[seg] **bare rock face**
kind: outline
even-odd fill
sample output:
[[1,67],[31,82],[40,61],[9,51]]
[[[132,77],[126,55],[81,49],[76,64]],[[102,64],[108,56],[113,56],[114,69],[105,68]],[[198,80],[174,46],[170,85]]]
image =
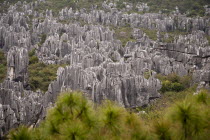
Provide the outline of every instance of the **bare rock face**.
[[[116,101],[121,105],[128,108],[133,108],[146,105],[153,99],[161,96],[158,92],[161,87],[161,82],[154,77],[158,73],[166,75],[173,73],[183,76],[192,73],[194,81],[200,83],[201,87],[208,87],[210,80],[209,55],[210,57],[209,42],[205,36],[210,35],[209,18],[190,18],[179,14],[178,10],[169,16],[162,14],[151,13],[141,14],[134,13],[130,14],[126,14],[122,11],[128,11],[132,9],[132,5],[126,3],[126,7],[121,11],[117,11],[115,3],[109,3],[105,2],[101,5],[106,11],[93,9],[88,13],[83,10],[75,10],[64,8],[58,13],[58,17],[54,17],[51,10],[40,13],[34,9],[46,1],[44,0],[39,0],[31,3],[20,2],[9,7],[8,12],[0,15],[0,47],[7,55],[7,78],[4,82],[0,84],[0,137],[4,135],[12,128],[14,128],[21,124],[35,126],[45,117],[47,109],[52,106],[61,91],[70,90],[81,90],[93,101],[99,103],[105,99]],[[65,68],[59,68],[57,72],[57,79],[51,82],[46,93],[36,92],[30,91],[28,87],[28,70],[29,60],[28,53],[31,49],[35,49],[40,62],[47,64],[68,64]],[[130,41],[123,47],[121,41],[115,38],[115,31],[109,28],[109,26],[122,27],[129,25],[133,30],[132,37],[137,41]],[[186,35],[176,35],[171,43],[166,43],[162,42],[162,38],[169,38],[169,33],[161,37],[161,32],[178,31],[176,30],[188,32]],[[157,40],[152,40],[140,29],[142,28],[153,30],[157,30]],[[86,24],[81,27],[81,23],[64,24],[58,21],[67,20],[82,21]],[[137,6],[140,11],[146,11],[150,8],[144,3]],[[145,72],[150,74],[148,78],[144,78]],[[18,7],[23,10],[18,12]]]
[[[208,18],[200,18],[202,17],[195,18],[191,18],[181,15],[174,14],[174,15],[167,16],[163,14],[155,13],[137,14],[138,13],[127,14],[121,11],[111,10],[110,11],[111,7],[105,9],[110,9],[109,13],[102,10],[94,10],[89,13],[83,12],[85,11],[80,11],[74,12],[71,8],[69,9],[66,8],[61,10],[59,13],[59,19],[63,20],[66,19],[79,19],[83,20],[89,24],[99,23],[103,25],[124,26],[129,24],[132,27],[140,28],[138,27],[145,28],[155,30],[163,31],[163,32],[179,30],[190,32],[191,31],[197,30],[201,30],[205,31],[205,33],[209,35],[209,25],[210,19]],[[145,4],[140,6],[141,7],[142,6],[147,9]]]
[[24,90],[23,86],[21,82],[16,82],[5,80],[4,82],[0,84],[0,123],[0,137],[1,137],[7,133],[11,128],[15,128],[21,124],[29,125],[33,125],[36,124],[43,109],[42,106],[42,94]]
[[155,98],[159,97],[158,91],[161,86],[160,81],[156,79],[153,74],[149,79],[145,79],[142,75],[137,75],[129,73],[131,70],[129,65],[118,63],[110,63],[106,65],[106,70],[103,66],[95,67],[91,67],[84,70],[82,67],[77,66],[73,66],[67,67],[62,71],[57,80],[50,85],[47,94],[50,95],[46,97],[50,97],[54,100],[62,88],[69,88],[73,90],[81,90],[89,94],[92,100],[96,102],[100,102],[105,99],[109,99],[119,102],[122,106],[129,107],[135,107],[144,105],[148,104],[150,98]]
[[12,47],[9,51],[7,55],[7,62],[8,68],[7,75],[7,79],[11,81],[21,82],[24,84],[22,85],[27,85],[28,79],[28,70],[27,72],[29,58],[28,57],[28,53],[27,49],[24,48]]

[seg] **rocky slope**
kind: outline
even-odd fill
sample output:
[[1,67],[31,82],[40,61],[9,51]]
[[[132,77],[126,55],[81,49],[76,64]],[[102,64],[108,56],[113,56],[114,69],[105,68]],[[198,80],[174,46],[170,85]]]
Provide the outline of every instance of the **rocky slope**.
[[[208,88],[210,80],[210,71],[209,67],[210,55],[210,46],[207,38],[210,34],[210,19],[203,17],[190,18],[180,14],[177,9],[172,15],[166,15],[159,13],[152,13],[140,14],[134,13],[128,14],[116,9],[113,3],[102,2],[102,6],[104,10],[93,9],[89,12],[83,9],[79,10],[74,10],[67,8],[62,9],[55,17],[50,9],[40,13],[35,9],[47,1],[39,0],[31,3],[21,2],[9,6],[8,13],[1,13],[0,18],[0,48],[4,51],[7,56],[7,77],[4,82],[0,84],[0,137],[7,133],[9,129],[16,127],[21,124],[36,126],[40,120],[44,118],[47,110],[55,101],[59,93],[66,90],[81,90],[91,99],[95,102],[100,102],[105,99],[113,100],[125,107],[132,108],[148,104],[151,99],[157,98],[161,95],[157,92],[161,87],[161,82],[154,76],[158,73],[166,75],[172,73],[176,73],[181,76],[192,74],[195,82],[201,83],[204,87]],[[57,72],[57,79],[49,85],[48,90],[45,94],[40,91],[35,92],[31,91],[28,82],[29,73],[28,72],[29,58],[27,53],[33,49],[35,49],[40,62],[48,64],[68,64],[65,68],[60,67]],[[137,41],[130,41],[123,47],[122,42],[116,39],[116,34],[112,27],[116,27],[120,28],[128,25],[132,30],[132,37]],[[168,32],[175,32],[176,30],[187,32],[187,35],[175,35],[170,43],[163,42],[164,39],[168,39]],[[157,40],[153,40],[141,29],[156,30],[156,34]],[[149,79],[144,77],[146,72],[150,73]],[[140,8],[148,5],[142,4]],[[9,5],[6,1],[3,5]],[[46,35],[46,39],[41,38]]]

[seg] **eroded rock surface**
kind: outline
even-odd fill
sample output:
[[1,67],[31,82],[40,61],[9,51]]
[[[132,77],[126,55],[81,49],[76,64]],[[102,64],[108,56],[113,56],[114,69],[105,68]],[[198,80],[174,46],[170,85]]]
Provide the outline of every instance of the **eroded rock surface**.
[[[40,0],[32,3],[18,3],[9,7],[8,12],[0,15],[0,47],[7,55],[7,61],[8,67],[7,78],[4,82],[0,84],[0,137],[6,134],[10,129],[22,124],[35,126],[45,117],[46,111],[55,101],[60,92],[70,89],[73,90],[82,90],[92,101],[100,103],[103,99],[108,99],[116,101],[122,106],[130,108],[147,105],[151,99],[157,98],[161,95],[157,92],[161,87],[161,82],[154,77],[158,73],[166,75],[172,73],[176,73],[181,76],[192,74],[195,82],[201,82],[205,87],[209,88],[210,77],[209,56],[210,56],[209,43],[206,37],[210,35],[209,18],[189,18],[183,15],[179,14],[178,10],[171,15],[157,14],[153,13],[139,14],[135,13],[129,14],[117,10],[115,3],[109,3],[103,2],[102,7],[106,10],[99,10],[93,9],[88,13],[83,10],[75,10],[65,8],[60,11],[56,18],[50,9],[40,13],[34,9],[46,1]],[[48,64],[68,64],[65,68],[59,68],[57,72],[57,79],[51,82],[46,93],[36,92],[30,91],[30,87],[28,87],[28,69],[29,61],[28,52],[34,49],[36,50],[36,54],[41,62]],[[136,41],[128,41],[124,48],[121,41],[115,38],[115,31],[108,26],[122,27],[129,25],[133,31],[132,36]],[[159,32],[168,32],[178,30],[185,31],[189,34],[175,36],[173,42],[169,43],[162,42]],[[142,28],[158,31],[157,36],[157,40],[152,40],[143,32]],[[150,9],[146,4],[138,5],[140,11]],[[72,20],[77,22],[66,24],[61,22],[64,20]],[[129,11],[133,5],[127,5],[124,11]],[[143,76],[147,72],[151,73],[148,79]],[[85,22],[83,26],[77,20]],[[167,33],[163,38],[168,38]]]

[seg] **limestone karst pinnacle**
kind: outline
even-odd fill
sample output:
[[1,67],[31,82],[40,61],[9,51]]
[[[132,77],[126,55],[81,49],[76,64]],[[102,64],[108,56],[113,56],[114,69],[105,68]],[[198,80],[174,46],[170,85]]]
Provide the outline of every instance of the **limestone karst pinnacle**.
[[[132,108],[147,105],[152,99],[160,97],[159,91],[161,87],[161,82],[154,76],[158,73],[166,75],[173,73],[183,76],[192,73],[195,82],[202,82],[203,86],[208,88],[210,80],[210,71],[209,67],[210,55],[210,46],[206,36],[210,36],[210,19],[202,17],[187,17],[181,14],[177,10],[174,14],[168,15],[157,13],[148,13],[142,14],[134,13],[128,14],[116,9],[113,4],[102,3],[103,10],[93,9],[88,12],[84,10],[74,10],[71,8],[62,8],[55,17],[50,9],[40,13],[35,9],[47,1],[43,0],[38,0],[30,3],[24,2],[20,2],[9,6],[8,11],[4,13],[0,13],[0,48],[4,51],[7,56],[7,78],[0,85],[0,137],[6,134],[10,129],[22,124],[35,126],[45,117],[46,111],[55,101],[60,92],[67,89],[83,91],[93,101],[99,103],[104,99],[108,99],[116,101],[121,105],[125,107]],[[47,64],[66,64],[67,66],[63,68],[60,67],[57,72],[57,79],[49,84],[48,90],[44,94],[40,91],[31,91],[28,85],[28,71],[29,59],[28,54],[32,49],[36,49],[36,54],[40,62]],[[141,28],[163,32],[173,32],[179,30],[185,30],[188,34],[175,36],[173,41],[169,43],[161,41],[161,34],[159,34],[157,40],[153,40],[141,30]],[[124,47],[120,41],[115,38],[115,31],[110,27],[123,27],[128,25],[132,30],[132,35],[135,41],[129,41]],[[138,5],[138,10],[149,9],[148,4]],[[144,77],[144,73],[151,70],[151,75],[148,79]],[[46,35],[46,39],[41,43],[41,35]],[[75,23],[66,23],[60,22],[70,20]],[[4,1],[5,6],[10,4]],[[207,13],[210,8],[206,8]],[[127,9],[130,8],[128,4]]]

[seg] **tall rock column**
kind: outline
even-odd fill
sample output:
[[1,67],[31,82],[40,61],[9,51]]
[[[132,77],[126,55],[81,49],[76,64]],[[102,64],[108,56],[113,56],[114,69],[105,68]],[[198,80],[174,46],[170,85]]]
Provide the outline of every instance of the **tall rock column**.
[[28,80],[28,74],[27,70],[29,61],[28,54],[28,53],[27,49],[23,48],[13,47],[9,50],[7,57],[7,68],[8,66],[7,75],[7,79],[11,81],[20,82],[22,82],[24,86],[27,86]]

